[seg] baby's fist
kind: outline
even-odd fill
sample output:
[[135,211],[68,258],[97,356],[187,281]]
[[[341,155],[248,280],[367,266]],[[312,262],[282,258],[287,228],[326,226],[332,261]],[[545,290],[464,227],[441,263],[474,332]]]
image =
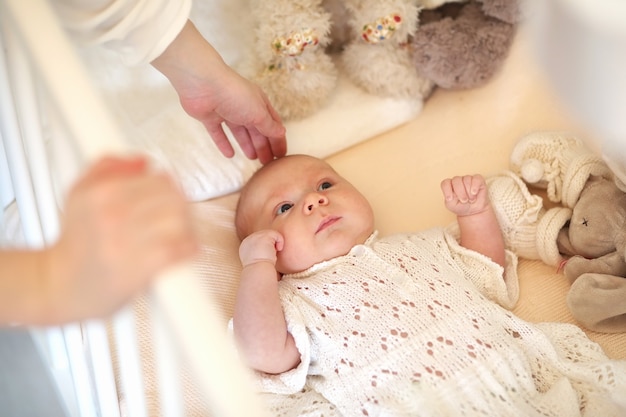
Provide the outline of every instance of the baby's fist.
[[489,206],[489,202],[486,184],[482,175],[471,175],[457,176],[443,180],[441,184],[441,188],[443,193],[446,208],[458,216],[466,216],[476,214],[482,212]]

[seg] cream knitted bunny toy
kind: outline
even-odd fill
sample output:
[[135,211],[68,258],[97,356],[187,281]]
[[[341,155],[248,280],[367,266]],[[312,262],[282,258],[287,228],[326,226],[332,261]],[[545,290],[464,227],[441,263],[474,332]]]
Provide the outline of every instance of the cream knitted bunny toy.
[[[565,276],[572,284],[567,297],[567,304],[572,314],[581,324],[590,329],[602,332],[626,332],[626,194],[616,185],[612,173],[602,158],[585,147],[581,140],[570,134],[562,132],[538,132],[522,138],[515,147],[511,156],[512,169],[529,184],[546,189],[548,200],[561,205],[552,208],[542,215],[543,225],[537,228],[537,236],[543,235],[543,239],[536,239],[539,249],[550,247],[553,254],[556,244]],[[555,263],[541,257],[547,263]]]

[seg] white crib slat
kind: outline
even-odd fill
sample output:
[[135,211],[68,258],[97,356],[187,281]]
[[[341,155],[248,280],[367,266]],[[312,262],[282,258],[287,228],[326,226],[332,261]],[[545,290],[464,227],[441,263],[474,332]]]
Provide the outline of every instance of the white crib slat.
[[79,324],[68,325],[63,327],[63,334],[65,339],[67,352],[70,362],[70,366],[74,384],[74,389],[76,396],[81,417],[98,417],[96,412],[94,398],[91,388],[89,373],[84,353],[82,349],[83,346],[81,329]]
[[[76,141],[82,156],[90,161],[107,153],[123,153],[128,149],[122,135],[93,86],[87,72],[57,20],[56,16],[46,0],[3,0],[15,23],[15,28],[25,44],[34,67],[40,70],[39,75],[56,105],[71,135]],[[45,34],[46,42],[41,42],[41,34]]]
[[174,345],[174,338],[172,333],[166,324],[166,318],[163,314],[163,311],[156,305],[155,300],[151,300],[154,307],[152,310],[153,314],[152,324],[153,328],[155,356],[156,361],[160,406],[161,415],[167,417],[183,417],[185,412],[180,368],[181,362],[178,351]]
[[[0,225],[3,221],[4,210],[15,198],[13,191],[10,172],[8,166],[6,155],[2,138],[2,132],[0,129],[0,210]],[[2,120],[0,115],[0,122]]]
[[115,388],[111,354],[109,348],[109,342],[105,324],[101,321],[90,321],[83,324],[83,328],[84,336],[87,340],[89,361],[94,375],[95,393],[98,404],[99,413],[101,417],[120,417],[119,401],[117,396],[117,392]]
[[131,308],[127,307],[115,316],[114,325],[115,341],[117,346],[120,368],[120,376],[124,397],[125,407],[130,417],[147,417],[147,410],[145,402],[145,394],[143,380],[143,375],[136,334],[135,323],[135,317]]
[[74,384],[70,362],[67,353],[65,336],[62,327],[47,327],[49,328],[31,329],[31,334],[33,338],[37,343],[40,352],[46,363],[48,363],[51,373],[57,385],[59,394],[67,410],[68,416],[80,416],[80,407],[76,393],[73,388]]
[[34,79],[32,75],[31,68],[21,47],[9,36],[6,40],[10,43],[16,43],[8,49],[13,51],[8,64],[12,66],[11,77],[14,82],[15,92],[14,96],[21,133],[28,161],[28,166],[32,177],[38,214],[45,242],[49,244],[57,238],[59,231],[59,215],[54,195],[44,138]]
[[262,417],[267,415],[258,397],[253,394],[249,372],[238,359],[233,347],[227,341],[225,329],[220,325],[214,303],[198,287],[189,264],[182,264],[171,269],[153,286],[152,291],[158,306],[162,311],[167,324],[185,357],[189,362],[196,381],[201,389],[207,396],[213,412],[216,416],[245,417],[251,416]]
[[0,89],[0,128],[8,165],[13,184],[13,188],[18,205],[18,209],[22,220],[25,238],[31,246],[41,248],[43,244],[43,236],[36,207],[36,202],[30,174],[21,137],[21,133],[15,107],[15,101],[10,87],[12,83],[7,64],[11,56],[4,56],[10,54],[12,50],[6,41],[10,35],[9,31],[6,26],[6,17],[2,16],[1,32],[0,41],[0,85],[7,87]]

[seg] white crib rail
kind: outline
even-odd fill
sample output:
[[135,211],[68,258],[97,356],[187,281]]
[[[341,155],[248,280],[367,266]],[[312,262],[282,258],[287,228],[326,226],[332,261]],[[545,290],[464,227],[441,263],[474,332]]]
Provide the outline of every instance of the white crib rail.
[[[31,229],[29,243],[37,247],[52,242],[58,232],[58,220],[43,141],[40,133],[31,127],[42,125],[32,87],[35,76],[62,117],[62,121],[84,161],[88,162],[105,153],[123,153],[127,147],[123,137],[91,83],[88,76],[46,0],[0,0],[1,29],[9,62],[0,62],[2,94],[2,138],[5,147],[23,224]],[[181,381],[174,377],[179,359],[186,360],[200,389],[216,416],[261,416],[265,414],[259,400],[252,392],[248,373],[225,338],[212,302],[206,298],[192,275],[190,265],[181,265],[164,273],[151,290],[153,303],[158,312],[157,347],[167,345],[157,354],[162,395],[162,411],[169,417],[183,414],[179,385]],[[79,416],[120,416],[115,385],[104,325],[98,321],[64,327],[63,334],[72,374],[76,405],[68,404],[69,414]],[[134,335],[135,320],[129,308],[115,320],[116,338],[123,346],[117,346],[129,417],[141,417],[147,415],[143,391],[141,364]],[[162,342],[173,341],[171,345]]]

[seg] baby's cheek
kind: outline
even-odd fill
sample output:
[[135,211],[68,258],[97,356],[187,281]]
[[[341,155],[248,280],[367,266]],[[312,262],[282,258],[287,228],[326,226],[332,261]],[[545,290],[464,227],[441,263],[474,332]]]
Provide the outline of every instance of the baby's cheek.
[[299,271],[295,270],[296,264],[295,260],[293,259],[292,252],[286,245],[281,252],[277,252],[276,268],[278,272],[285,274],[296,272]]
[[310,252],[302,248],[298,250],[286,244],[283,250],[277,253],[276,269],[282,273],[293,273],[300,272],[307,269],[315,263],[310,260]]

